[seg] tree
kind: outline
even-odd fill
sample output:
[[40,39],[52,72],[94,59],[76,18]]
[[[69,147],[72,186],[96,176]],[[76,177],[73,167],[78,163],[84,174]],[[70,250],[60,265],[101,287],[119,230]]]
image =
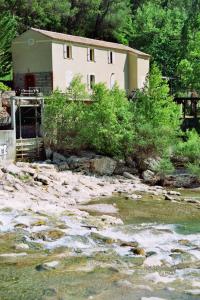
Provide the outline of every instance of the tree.
[[176,72],[177,64],[180,60],[180,52],[179,48],[181,35],[180,35],[184,22],[186,18],[186,13],[184,8],[170,7],[162,7],[160,1],[146,1],[142,6],[138,8],[133,20],[133,25],[131,41],[130,41],[132,46],[151,54],[152,60],[154,62],[156,62],[161,69],[164,76],[174,76]]
[[0,22],[0,75],[1,77],[6,75],[10,73],[11,67],[11,49],[10,51],[12,41],[15,36],[16,32],[16,21],[14,17],[13,17],[9,14],[5,14],[1,17]]
[[165,80],[162,79],[162,75],[159,69],[156,65],[153,65],[149,78],[149,82],[143,91],[138,92],[136,99],[132,104],[132,109],[134,118],[134,122],[136,137],[134,146],[136,155],[141,157],[156,156],[158,155],[163,156],[169,155],[170,151],[170,146],[176,141],[180,126],[180,111],[177,104],[173,100],[171,96],[169,96],[169,87]]

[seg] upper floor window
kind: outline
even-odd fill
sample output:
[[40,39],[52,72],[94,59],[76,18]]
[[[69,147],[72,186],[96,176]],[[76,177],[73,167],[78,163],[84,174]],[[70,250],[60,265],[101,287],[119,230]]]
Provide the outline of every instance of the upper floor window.
[[63,55],[64,59],[72,59],[72,46],[70,45],[64,44],[63,47]]
[[95,52],[93,48],[88,48],[87,51],[87,55],[88,61],[95,61]]
[[108,62],[109,64],[113,64],[114,62],[114,53],[112,51],[108,51]]

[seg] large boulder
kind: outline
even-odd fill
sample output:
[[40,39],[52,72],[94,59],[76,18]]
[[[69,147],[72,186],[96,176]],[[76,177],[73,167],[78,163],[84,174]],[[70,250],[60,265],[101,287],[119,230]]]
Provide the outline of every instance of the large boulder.
[[147,170],[143,172],[142,175],[143,181],[148,184],[155,185],[157,182],[159,178],[158,178],[154,172],[150,170]]
[[67,159],[67,163],[70,169],[73,170],[81,171],[85,171],[89,172],[90,170],[90,159],[87,157],[71,156]]
[[183,174],[167,175],[165,176],[164,185],[166,186],[170,186],[178,188],[183,187],[188,188],[196,186],[200,184],[200,183],[199,179],[195,176],[190,174],[186,174],[187,173]]
[[57,153],[58,152],[53,152],[53,163],[59,164],[61,162],[67,162],[67,158],[61,154]]
[[97,157],[91,160],[91,171],[100,175],[112,175],[116,167],[116,163],[117,164],[115,160],[111,158],[107,157]]
[[67,159],[67,163],[70,169],[73,170],[82,171],[90,173],[93,173],[101,175],[111,175],[113,174],[117,164],[115,160],[111,158],[97,155],[97,156],[90,158],[92,157],[86,157],[72,156]]
[[120,160],[116,162],[116,167],[114,171],[114,174],[117,175],[123,175],[123,174],[128,172],[129,173],[134,175],[138,174],[138,170],[136,169],[136,165],[132,160],[132,164],[131,162],[130,164],[122,160]]

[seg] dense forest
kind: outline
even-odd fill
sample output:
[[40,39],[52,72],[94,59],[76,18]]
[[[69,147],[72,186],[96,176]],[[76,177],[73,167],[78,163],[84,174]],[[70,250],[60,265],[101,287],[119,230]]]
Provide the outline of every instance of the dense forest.
[[77,35],[117,42],[127,44],[140,50],[149,53],[152,57],[151,61],[156,62],[162,71],[163,76],[172,78],[173,86],[178,90],[190,89],[199,91],[200,53],[200,0],[93,0],[42,0],[0,0],[0,9],[1,13],[0,26],[0,77],[10,73],[11,65],[10,45],[12,40],[16,35],[20,34],[29,28],[33,27]]

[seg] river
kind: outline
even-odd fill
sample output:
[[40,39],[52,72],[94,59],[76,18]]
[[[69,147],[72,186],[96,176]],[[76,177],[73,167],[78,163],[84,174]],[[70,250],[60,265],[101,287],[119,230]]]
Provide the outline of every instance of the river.
[[[26,218],[36,220],[27,212],[18,216],[16,210],[0,210],[0,222],[1,226],[0,239],[0,300],[80,300],[84,299],[105,300],[117,299],[130,300],[156,300],[160,299],[173,300],[189,300],[200,299],[200,205],[191,203],[176,203],[160,199],[151,195],[143,195],[141,200],[126,199],[122,196],[96,201],[96,203],[114,204],[119,210],[117,216],[123,220],[123,224],[106,227],[100,227],[83,222],[84,216],[79,217],[63,213],[58,219],[38,214],[41,222],[30,227],[24,225]],[[50,225],[62,231],[63,235],[47,239],[41,233],[48,229]],[[200,193],[188,191],[184,195],[200,199]],[[101,213],[90,213],[91,217],[101,217]],[[16,249],[16,245],[29,245],[21,249]],[[139,249],[141,256],[134,249]]]

